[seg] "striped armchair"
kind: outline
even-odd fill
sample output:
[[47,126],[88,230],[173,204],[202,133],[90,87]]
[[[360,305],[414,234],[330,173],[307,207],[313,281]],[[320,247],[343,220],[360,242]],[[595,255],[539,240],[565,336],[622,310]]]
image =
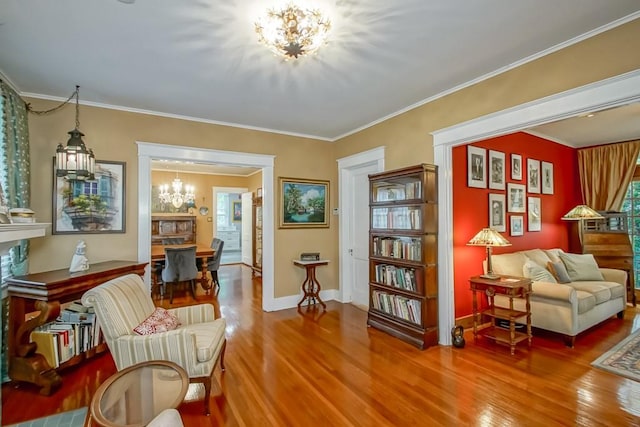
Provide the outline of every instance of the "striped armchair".
[[180,324],[177,329],[148,335],[138,335],[132,330],[153,313],[156,308],[148,290],[139,275],[131,274],[113,279],[86,292],[82,297],[83,305],[94,307],[99,324],[118,370],[142,362],[152,360],[168,360],[174,362],[184,368],[188,374],[191,383],[203,383],[205,390],[205,414],[210,415],[209,404],[212,378],[216,362],[220,359],[220,367],[224,372],[224,356],[226,345],[225,332],[226,322],[223,318],[215,319],[213,306],[207,303],[167,310],[178,317]]

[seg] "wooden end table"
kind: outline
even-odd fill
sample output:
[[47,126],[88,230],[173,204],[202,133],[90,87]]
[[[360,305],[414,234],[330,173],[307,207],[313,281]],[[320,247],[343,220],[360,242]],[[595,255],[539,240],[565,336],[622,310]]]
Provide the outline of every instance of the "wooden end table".
[[[532,340],[530,297],[532,290],[532,282],[529,278],[502,275],[498,275],[495,279],[478,276],[474,276],[469,279],[471,289],[473,293],[473,327],[474,339],[477,340],[478,332],[478,320],[481,315],[488,315],[491,320],[491,326],[483,330],[483,335],[500,343],[509,344],[512,356],[515,351],[516,344],[527,339],[530,348]],[[494,297],[497,293],[509,297],[509,308],[497,307],[494,303]],[[478,309],[477,292],[484,292],[488,300],[488,307],[480,313]],[[526,318],[526,333],[516,331],[515,326],[516,319]],[[513,298],[523,298],[525,302],[525,311],[514,310]],[[496,324],[496,318],[509,321],[509,328],[504,328]]]
[[308,306],[312,303],[316,305],[316,300],[321,304],[324,310],[326,310],[326,304],[321,299],[319,295],[321,288],[320,284],[317,280],[315,274],[315,270],[317,266],[327,265],[330,260],[303,261],[301,260],[293,260],[293,263],[297,266],[306,268],[306,277],[302,285],[302,289],[304,294],[298,305],[299,308],[303,302],[308,299]]

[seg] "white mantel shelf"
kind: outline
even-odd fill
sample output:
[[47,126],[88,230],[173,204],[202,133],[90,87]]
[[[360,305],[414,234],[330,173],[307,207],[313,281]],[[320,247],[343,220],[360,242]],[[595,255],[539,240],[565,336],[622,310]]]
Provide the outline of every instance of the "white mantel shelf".
[[41,237],[45,236],[46,230],[51,224],[49,223],[27,223],[23,224],[0,224],[0,254],[5,254],[12,247],[17,245],[20,240]]

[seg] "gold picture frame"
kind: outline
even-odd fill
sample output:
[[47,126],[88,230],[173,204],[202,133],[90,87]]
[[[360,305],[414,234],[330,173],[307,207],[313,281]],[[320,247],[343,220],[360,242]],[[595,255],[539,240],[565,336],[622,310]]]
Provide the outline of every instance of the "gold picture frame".
[[279,228],[329,228],[329,181],[325,180],[303,179],[279,177]]

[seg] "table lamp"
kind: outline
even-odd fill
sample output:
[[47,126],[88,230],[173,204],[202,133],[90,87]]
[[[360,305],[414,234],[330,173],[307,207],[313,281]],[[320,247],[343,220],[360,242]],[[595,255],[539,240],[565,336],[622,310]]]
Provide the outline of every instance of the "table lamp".
[[601,219],[605,218],[596,211],[589,207],[585,205],[578,205],[572,209],[568,212],[561,218],[564,220],[572,220],[595,219]]
[[491,228],[482,228],[466,245],[475,246],[485,246],[487,254],[487,273],[480,276],[480,277],[490,279],[497,279],[499,276],[493,273],[491,260],[492,246],[511,246],[511,243],[495,230]]

